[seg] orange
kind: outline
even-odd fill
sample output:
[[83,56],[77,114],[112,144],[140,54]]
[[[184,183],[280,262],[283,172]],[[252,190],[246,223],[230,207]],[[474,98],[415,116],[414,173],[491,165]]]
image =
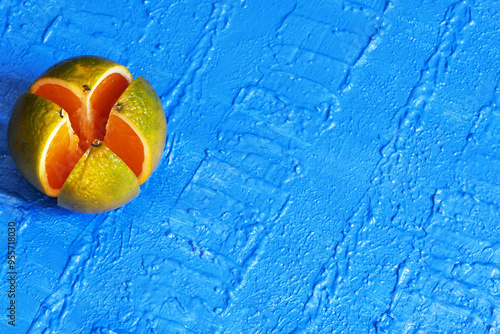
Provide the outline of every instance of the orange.
[[133,80],[131,74],[125,67],[105,58],[90,56],[83,56],[68,59],[51,67],[34,82],[27,93],[21,94],[12,111],[8,127],[8,145],[13,159],[20,171],[28,181],[45,194],[58,198],[58,204],[73,211],[88,213],[96,213],[114,209],[127,203],[139,194],[139,185],[145,182],[158,165],[164,148],[166,135],[166,121],[161,102],[151,84],[143,76]]

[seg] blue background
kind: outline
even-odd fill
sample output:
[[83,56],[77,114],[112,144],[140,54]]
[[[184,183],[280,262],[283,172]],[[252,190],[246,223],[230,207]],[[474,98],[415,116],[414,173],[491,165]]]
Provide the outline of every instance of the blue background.
[[[500,6],[497,1],[306,0],[136,1],[1,1],[0,6],[0,228],[0,249],[7,249],[7,221],[18,223],[18,256],[17,316],[15,331],[1,315],[0,332],[19,333],[494,333],[500,331],[500,87]],[[85,54],[107,57],[127,66],[135,78],[142,74],[153,84],[162,100],[168,123],[168,138],[161,163],[133,202],[113,212],[95,215],[81,215],[58,207],[55,199],[44,196],[23,179],[13,163],[6,142],[6,128],[13,103],[47,67],[66,58]],[[2,308],[7,306],[7,283],[3,278],[0,290]],[[2,263],[2,278],[8,269]]]

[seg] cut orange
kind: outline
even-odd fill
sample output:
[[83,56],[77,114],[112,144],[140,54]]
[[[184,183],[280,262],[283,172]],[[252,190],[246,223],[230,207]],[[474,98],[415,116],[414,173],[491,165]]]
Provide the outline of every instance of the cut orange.
[[[90,56],[83,56],[66,60],[51,67],[30,87],[29,92],[21,95],[15,105],[8,125],[8,144],[14,161],[25,178],[41,191],[50,196],[58,197],[58,204],[74,211],[92,213],[110,210],[126,203],[139,194],[139,185],[145,182],[158,164],[164,148],[166,133],[166,121],[161,102],[152,86],[145,78],[140,77],[133,81],[130,73],[125,67],[105,58]],[[128,180],[126,175],[134,175],[135,182]]]

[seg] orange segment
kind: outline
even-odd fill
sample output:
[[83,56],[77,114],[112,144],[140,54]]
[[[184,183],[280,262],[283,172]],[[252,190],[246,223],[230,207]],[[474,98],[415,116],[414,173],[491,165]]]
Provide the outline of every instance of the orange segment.
[[8,127],[8,143],[13,159],[23,175],[38,189],[50,196],[58,196],[61,186],[75,162],[81,154],[78,147],[79,137],[72,131],[68,114],[53,102],[41,96],[30,93],[25,93],[18,98],[12,112]]
[[128,121],[123,118],[120,114],[113,112],[109,117],[106,135],[103,141],[106,145],[111,150],[126,163],[129,167],[139,179],[139,183],[141,184],[141,175],[143,168],[145,154],[144,153],[144,145],[141,139]]
[[127,88],[119,98],[115,107],[110,114],[107,131],[104,142],[109,144],[125,162],[130,165],[132,169],[137,176],[139,184],[143,184],[147,180],[158,164],[161,158],[164,147],[166,134],[166,121],[161,101],[150,83],[143,77],[137,77]]
[[138,196],[140,189],[137,178],[122,160],[101,142],[96,140],[93,144],[84,154],[74,167],[63,186],[58,197],[58,204],[70,210],[83,213],[97,213],[115,209],[129,202],[134,198]]

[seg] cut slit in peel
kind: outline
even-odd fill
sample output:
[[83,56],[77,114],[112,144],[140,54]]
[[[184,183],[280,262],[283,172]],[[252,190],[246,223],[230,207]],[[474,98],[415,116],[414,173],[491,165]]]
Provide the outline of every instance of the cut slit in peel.
[[120,66],[116,69],[109,69],[97,82],[93,88],[86,85],[78,86],[70,82],[55,78],[41,78],[32,85],[29,91],[51,101],[61,108],[62,118],[59,125],[52,133],[47,143],[42,156],[41,181],[46,194],[50,196],[57,197],[75,166],[84,155],[88,155],[95,140],[101,141],[132,170],[140,184],[144,183],[151,172],[151,153],[146,142],[138,128],[126,117],[117,112],[113,107],[132,81],[131,75]]

